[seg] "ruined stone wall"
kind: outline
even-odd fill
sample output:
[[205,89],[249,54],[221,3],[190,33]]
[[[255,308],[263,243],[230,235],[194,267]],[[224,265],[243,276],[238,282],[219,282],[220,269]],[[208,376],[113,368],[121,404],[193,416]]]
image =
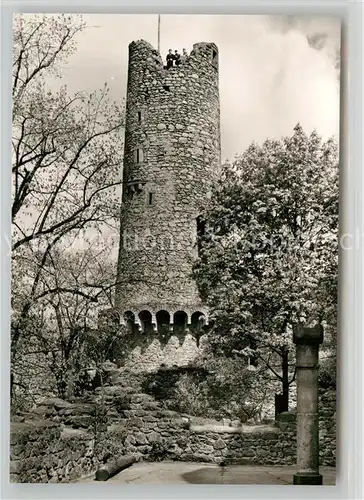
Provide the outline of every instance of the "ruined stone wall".
[[[145,460],[155,461],[164,460],[219,463],[249,465],[282,465],[295,463],[295,425],[265,425],[251,426],[241,425],[237,427],[221,422],[213,424],[197,425],[192,424],[188,415],[182,415],[176,412],[160,408],[160,404],[155,402],[149,397],[145,395],[135,395],[129,409],[125,412],[127,416],[127,435],[124,442],[125,450],[129,453],[137,454]],[[120,427],[120,423],[115,423],[114,428]]]
[[[210,424],[195,425],[193,417],[162,408],[164,404],[145,394],[132,394],[127,409],[122,412],[121,419],[110,420],[110,430],[124,429],[126,435],[124,442],[125,452],[137,454],[145,460],[170,460],[195,461],[219,463],[223,460],[227,463],[238,463],[244,465],[294,465],[296,461],[296,415],[291,412],[281,414],[275,423],[264,425],[237,425],[230,421],[223,421]],[[326,405],[320,418],[320,465],[336,466],[335,454],[336,444],[335,434],[331,432],[333,415]],[[116,393],[110,392],[110,399]]]
[[16,422],[11,425],[10,481],[15,482],[37,483],[58,482],[69,482],[89,473],[95,468],[95,461],[93,455],[93,439],[87,432],[80,430],[62,430],[60,424],[48,421],[38,420],[39,421]]
[[95,472],[99,464],[103,462],[107,454],[122,454],[124,450],[122,442],[126,435],[120,437],[117,430],[109,433],[106,429],[95,434],[95,404],[86,404],[82,401],[72,404],[57,398],[50,398],[41,405],[22,416],[14,416],[10,428],[10,482],[19,483],[68,483],[89,475]]
[[[57,399],[51,399],[35,410],[25,422],[11,424],[10,480],[14,482],[69,482],[94,472],[106,454],[117,455],[135,454],[138,459],[153,461],[170,460],[221,463],[234,463],[244,465],[293,465],[296,461],[296,421],[294,412],[281,414],[275,423],[264,425],[245,425],[229,421],[206,423],[187,415],[164,409],[163,402],[157,401],[151,396],[118,386],[107,386],[96,390],[96,398],[99,402],[101,394],[107,413],[107,426],[99,435],[95,446],[94,420],[92,416],[94,405],[81,402],[71,404]],[[335,393],[321,395],[320,406],[320,465],[335,466],[336,437],[335,432]]]
[[148,42],[141,40],[130,44],[123,177],[123,204],[121,216],[121,236],[118,266],[118,279],[120,283],[116,295],[116,307],[121,312],[132,311],[137,318],[140,311],[146,309],[155,315],[158,310],[168,311],[172,319],[176,311],[189,309],[191,313],[202,310],[196,287],[190,276],[193,262],[197,254],[196,242],[197,226],[196,220],[208,196],[211,183],[218,173],[220,166],[220,135],[218,73],[218,49],[213,43],[195,44],[191,53],[181,66],[165,70],[160,55]]

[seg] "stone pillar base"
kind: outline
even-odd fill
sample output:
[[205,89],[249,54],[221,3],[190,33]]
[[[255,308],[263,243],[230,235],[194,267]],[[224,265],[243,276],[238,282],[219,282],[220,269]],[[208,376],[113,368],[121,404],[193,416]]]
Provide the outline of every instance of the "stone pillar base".
[[293,479],[293,484],[296,485],[322,485],[323,483],[323,478],[321,474],[313,472],[305,472],[303,473],[298,473],[294,474]]

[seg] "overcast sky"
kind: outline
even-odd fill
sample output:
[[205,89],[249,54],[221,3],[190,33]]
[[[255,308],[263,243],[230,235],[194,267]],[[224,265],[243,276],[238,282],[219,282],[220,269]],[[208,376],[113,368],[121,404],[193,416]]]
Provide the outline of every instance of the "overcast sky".
[[[262,142],[266,138],[278,138],[283,135],[290,135],[295,124],[300,121],[307,133],[315,129],[325,137],[339,134],[339,77],[340,25],[339,20],[332,18],[302,18],[282,16],[237,16],[161,15],[161,52],[164,59],[169,48],[190,51],[195,42],[215,42],[219,49],[222,152],[222,159],[231,159],[246,149],[252,141]],[[112,15],[94,14],[82,16],[90,28],[78,36],[78,51],[70,59],[64,73],[63,83],[67,83],[70,91],[101,88],[106,80],[109,84],[114,99],[123,99],[126,93],[128,45],[132,40],[145,39],[157,47],[157,15]]]

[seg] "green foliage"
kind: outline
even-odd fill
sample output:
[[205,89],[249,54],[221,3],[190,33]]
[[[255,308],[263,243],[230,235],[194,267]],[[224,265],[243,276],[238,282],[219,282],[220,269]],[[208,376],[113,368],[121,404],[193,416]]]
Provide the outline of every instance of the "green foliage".
[[337,370],[336,361],[336,352],[335,350],[329,353],[328,357],[321,360],[320,361],[319,374],[318,379],[319,389],[329,390],[327,389],[336,390],[337,385],[336,380]]
[[272,390],[270,382],[265,371],[251,371],[242,365],[241,359],[230,360],[224,357],[216,359],[215,367],[216,371],[211,373],[204,382],[198,384],[194,379],[185,375],[178,381],[172,400],[168,404],[169,408],[194,416],[220,420],[224,418],[238,419],[244,422],[252,418],[263,418],[263,410]]
[[86,359],[90,360],[92,362],[97,366],[108,360],[112,362],[116,359],[120,359],[123,347],[123,338],[125,334],[125,329],[117,324],[115,324],[108,327],[91,329],[85,331],[82,338],[83,346],[83,353]]
[[167,441],[166,440],[163,440],[159,441],[153,441],[151,445],[151,449],[149,453],[149,460],[155,462],[157,462],[165,460],[168,456],[168,452],[169,446]]
[[156,374],[146,375],[142,385],[142,391],[151,394],[157,399],[164,402],[165,406],[170,409],[193,416],[214,419],[230,418],[245,421],[251,418],[263,418],[265,404],[273,392],[273,385],[271,380],[264,369],[255,370],[247,366],[246,362],[240,357],[230,357],[209,355],[197,361],[195,365],[188,367],[159,370]]
[[[231,353],[235,351],[247,356],[255,355],[281,382],[285,393],[292,377],[292,327],[297,322],[325,321],[331,323],[336,314],[337,267],[338,253],[338,149],[333,140],[323,142],[315,131],[307,136],[298,124],[292,136],[283,138],[279,141],[268,140],[261,146],[254,144],[230,166],[225,166],[222,178],[213,191],[211,202],[204,215],[208,229],[201,241],[202,250],[194,272],[202,296],[209,305],[214,325],[211,336],[212,344],[222,352]],[[283,367],[274,366],[280,358]]]
[[214,404],[212,409],[223,417],[222,413],[232,418],[237,417],[243,421],[257,417],[261,419],[263,416],[263,410],[265,405],[273,393],[273,386],[271,378],[264,367],[256,368],[247,364],[245,360],[239,357],[215,357],[214,355],[206,365],[212,376],[207,380],[208,384],[208,393]]
[[[58,85],[54,78],[61,78],[64,65],[76,48],[77,36],[87,28],[81,17],[76,15],[20,15],[14,15],[13,44],[13,55],[12,220],[12,327],[11,344],[12,374],[11,395],[32,397],[42,390],[42,385],[64,397],[76,383],[84,360],[85,335],[96,326],[98,310],[112,305],[115,271],[110,259],[113,243],[102,233],[115,227],[119,212],[120,167],[123,148],[121,129],[124,116],[124,107],[110,100],[108,87],[91,93],[80,91],[70,96],[66,87]],[[31,387],[30,380],[37,380],[39,388]],[[106,349],[101,346],[99,359]]]
[[188,374],[189,377],[194,379],[196,384],[200,384],[205,377],[206,379],[206,372],[204,368],[191,365],[191,366],[184,367],[160,368],[156,373],[146,374],[141,385],[142,392],[153,395],[158,400],[167,400],[174,397],[176,385],[180,379],[184,374]]

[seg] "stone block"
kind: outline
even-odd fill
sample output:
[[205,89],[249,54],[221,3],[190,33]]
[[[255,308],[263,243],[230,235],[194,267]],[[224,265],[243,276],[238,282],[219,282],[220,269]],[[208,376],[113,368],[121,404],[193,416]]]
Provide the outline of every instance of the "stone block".
[[134,411],[134,415],[137,417],[143,417],[143,420],[148,414],[149,413],[145,410],[139,409]]
[[292,423],[296,421],[296,414],[292,412],[281,412],[277,417],[277,421],[282,422],[292,422]]
[[250,457],[248,458],[253,457],[256,455],[255,451],[254,451],[251,449],[244,449],[241,453],[241,455],[245,457],[245,458]]
[[135,417],[131,419],[130,419],[128,423],[131,426],[138,427],[136,428],[141,428],[143,425],[143,419],[140,417]]
[[216,442],[215,442],[213,446],[216,450],[220,450],[225,448],[226,447],[226,443],[220,438],[218,438]]
[[277,439],[277,433],[275,432],[264,432],[264,440],[269,440],[276,441]]
[[72,414],[72,408],[65,408],[63,409],[62,409],[57,413],[61,416],[67,416]]
[[102,391],[101,392],[106,396],[124,396],[125,394],[125,390],[124,388],[117,385],[112,385],[114,386],[104,386]]
[[10,474],[18,474],[20,473],[22,469],[24,464],[22,460],[11,460],[9,470],[10,468]]
[[147,394],[146,394],[140,393],[142,394],[134,394],[130,396],[130,399],[131,403],[140,403],[153,401],[153,398]]
[[147,414],[146,414],[143,419],[145,423],[146,422],[151,423],[158,422],[158,419],[155,417],[151,415]]
[[160,442],[162,439],[161,435],[158,433],[154,431],[147,435],[147,439],[149,443],[158,442]]
[[231,427],[240,427],[242,424],[243,423],[239,420],[232,420],[230,424]]
[[73,427],[78,428],[87,428],[94,423],[94,421],[93,417],[87,415],[83,415],[75,416],[72,415],[67,418],[66,422]]
[[32,409],[31,413],[37,416],[41,416],[42,417],[47,416],[56,415],[56,411],[55,408],[47,406],[43,405],[45,406],[40,406],[36,408]]
[[89,415],[94,416],[95,412],[96,405],[92,403],[75,403],[77,404],[73,404],[70,408],[72,411],[72,415],[82,416],[85,415]]
[[53,406],[57,411],[67,407],[71,407],[73,405],[72,404],[66,401],[59,398],[48,398],[42,401],[42,406]]
[[214,449],[212,445],[202,444],[200,446],[196,447],[195,448],[197,452],[202,454],[205,455],[210,455],[214,453]]
[[134,445],[136,443],[136,439],[134,435],[130,434],[125,438],[125,445],[130,445],[130,444]]
[[148,441],[146,437],[143,433],[140,432],[135,435],[135,440],[136,444],[140,444],[143,445],[148,444]]
[[21,456],[24,451],[26,445],[22,444],[18,444],[16,445],[12,445],[11,448],[11,458],[15,458]]
[[156,416],[155,412],[159,411],[161,407],[161,406],[158,402],[154,401],[148,401],[144,403],[144,409],[147,410],[148,410],[150,416],[151,415]]

